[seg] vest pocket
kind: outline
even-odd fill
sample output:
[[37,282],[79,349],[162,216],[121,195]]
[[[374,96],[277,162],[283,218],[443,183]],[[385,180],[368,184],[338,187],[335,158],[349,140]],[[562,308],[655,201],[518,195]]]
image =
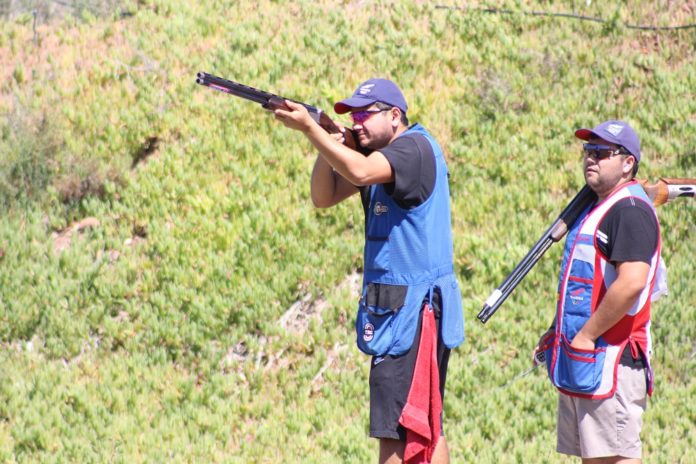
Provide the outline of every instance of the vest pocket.
[[408,286],[368,283],[360,300],[356,322],[357,344],[360,350],[369,355],[384,355],[393,345],[396,334],[394,330],[395,322],[400,310],[404,305],[408,291]]
[[604,364],[605,352],[604,348],[592,350],[579,350],[572,348],[565,337],[562,337],[559,346],[558,356],[556,368],[556,373],[559,387],[574,392],[586,394],[591,394],[599,388],[602,380],[602,372]]

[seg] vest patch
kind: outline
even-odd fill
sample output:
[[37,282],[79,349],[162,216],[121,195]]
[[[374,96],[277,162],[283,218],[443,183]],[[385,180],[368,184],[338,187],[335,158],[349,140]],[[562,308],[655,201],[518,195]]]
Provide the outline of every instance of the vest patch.
[[580,287],[570,292],[570,299],[573,305],[579,305],[583,303],[584,299],[584,294],[586,289],[584,287]]
[[373,324],[368,322],[364,325],[363,330],[363,341],[368,342],[372,340],[374,336],[374,326]]
[[376,202],[373,210],[374,214],[378,216],[384,213],[388,213],[388,206],[379,202]]

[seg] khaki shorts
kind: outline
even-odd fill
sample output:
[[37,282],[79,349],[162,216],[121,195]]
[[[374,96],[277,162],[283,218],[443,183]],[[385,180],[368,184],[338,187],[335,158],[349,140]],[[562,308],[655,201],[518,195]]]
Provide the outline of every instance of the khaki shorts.
[[592,400],[573,397],[563,394],[559,395],[557,431],[557,452],[587,458],[594,458],[614,456],[621,456],[627,458],[641,458],[641,446],[640,433],[642,426],[642,416],[647,406],[647,386],[645,369],[639,369],[619,364],[617,373],[618,383],[616,391],[612,397],[601,400]]

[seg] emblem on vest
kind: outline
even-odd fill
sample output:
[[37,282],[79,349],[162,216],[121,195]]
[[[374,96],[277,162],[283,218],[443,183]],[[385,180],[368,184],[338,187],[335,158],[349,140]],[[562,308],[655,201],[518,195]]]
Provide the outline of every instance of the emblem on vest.
[[576,305],[581,304],[584,299],[583,294],[585,289],[583,288],[578,288],[570,293],[570,298],[573,304]]
[[380,215],[388,212],[388,206],[383,204],[379,202],[376,202],[373,211],[375,215]]
[[364,325],[363,332],[363,341],[368,342],[372,340],[374,336],[374,328],[373,324],[368,322]]

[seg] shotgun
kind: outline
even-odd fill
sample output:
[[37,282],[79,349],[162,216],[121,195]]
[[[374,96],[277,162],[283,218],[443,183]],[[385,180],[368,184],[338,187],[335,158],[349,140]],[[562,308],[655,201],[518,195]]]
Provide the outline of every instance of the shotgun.
[[265,109],[271,111],[278,109],[289,109],[285,104],[285,100],[293,101],[305,107],[314,121],[322,127],[327,132],[331,134],[339,133],[343,132],[345,139],[345,145],[364,154],[368,154],[370,150],[360,146],[357,138],[352,129],[345,127],[345,132],[342,131],[340,126],[333,121],[327,114],[317,107],[295,100],[287,98],[242,84],[203,72],[197,72],[196,83],[223,92],[260,104]]
[[[477,317],[481,322],[485,324],[550,247],[554,243],[559,241],[568,231],[583,211],[596,201],[596,195],[586,184],[566,207],[555,221],[546,231],[522,260],[506,278],[500,286],[494,290],[486,300]],[[656,183],[651,185],[645,180],[638,180],[655,206],[659,206],[680,197],[696,197],[696,179],[676,178],[660,178]]]
[[660,206],[679,197],[696,197],[696,179],[680,178],[660,178],[656,184],[651,185],[647,184],[647,180],[638,180],[655,206]]

